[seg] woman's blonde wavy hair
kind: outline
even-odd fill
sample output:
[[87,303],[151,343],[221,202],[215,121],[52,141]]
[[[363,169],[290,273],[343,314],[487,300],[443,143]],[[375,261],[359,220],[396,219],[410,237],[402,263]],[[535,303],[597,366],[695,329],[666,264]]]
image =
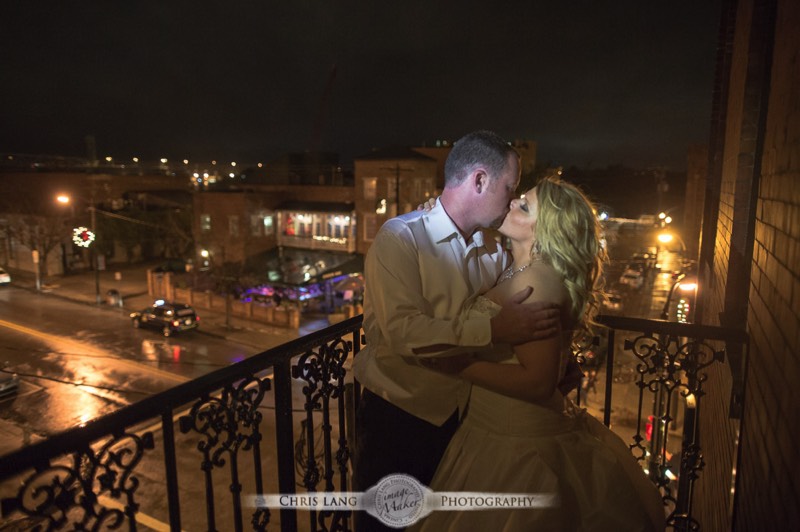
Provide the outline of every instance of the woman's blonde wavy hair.
[[565,284],[571,299],[570,315],[574,321],[576,337],[591,331],[595,324],[594,319],[598,312],[603,299],[602,282],[602,268],[607,256],[594,206],[584,193],[575,186],[554,177],[545,177],[536,186],[538,209],[533,254],[537,253],[559,273]]

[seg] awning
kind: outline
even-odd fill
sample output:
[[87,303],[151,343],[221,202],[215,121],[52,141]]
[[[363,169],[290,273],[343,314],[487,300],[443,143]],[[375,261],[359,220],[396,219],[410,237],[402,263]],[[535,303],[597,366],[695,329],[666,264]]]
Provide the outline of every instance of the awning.
[[364,284],[363,277],[358,275],[351,275],[335,283],[332,288],[337,292],[346,292],[350,291],[355,292],[361,292],[364,288]]
[[284,201],[273,210],[278,211],[307,212],[324,213],[336,213],[349,214],[355,211],[355,204],[343,202],[323,202],[301,201]]
[[272,250],[259,258],[257,269],[263,271],[269,279],[266,284],[277,287],[294,288],[306,287],[314,284],[323,283],[341,276],[356,273],[362,273],[364,268],[364,256],[359,254],[340,253],[318,250],[310,250],[295,248],[285,248],[283,253],[280,257],[277,250]]
[[321,272],[318,276],[311,278],[306,284],[323,282],[341,276],[356,273],[363,273],[364,267],[364,256],[356,253],[349,261]]

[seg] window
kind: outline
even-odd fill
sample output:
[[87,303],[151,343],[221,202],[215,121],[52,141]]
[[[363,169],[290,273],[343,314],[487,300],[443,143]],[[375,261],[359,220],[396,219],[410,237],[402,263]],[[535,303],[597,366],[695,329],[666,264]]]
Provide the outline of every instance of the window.
[[432,178],[426,178],[424,181],[424,189],[425,199],[429,198],[435,194],[435,191],[433,182],[434,182]]
[[229,215],[228,219],[229,231],[229,236],[235,237],[239,235],[239,219],[238,215]]
[[272,235],[274,231],[273,226],[273,218],[271,213],[262,211],[257,214],[252,214],[250,217],[251,236],[268,236]]
[[311,226],[312,218],[309,214],[299,214],[297,217],[297,235],[303,237],[308,237],[312,236]]
[[363,179],[364,191],[363,196],[365,200],[376,200],[377,178],[372,177],[368,177]]
[[211,231],[211,215],[209,214],[201,214],[200,219],[201,231],[203,232],[207,232]]
[[284,226],[284,234],[288,236],[292,236],[296,235],[296,230],[295,226],[296,222],[295,217],[293,213],[288,213],[286,216]]
[[377,219],[376,215],[372,214],[365,214],[364,217],[364,241],[373,241],[377,232]]
[[251,236],[262,236],[262,228],[264,227],[263,220],[262,216],[258,215],[251,215],[250,218]]

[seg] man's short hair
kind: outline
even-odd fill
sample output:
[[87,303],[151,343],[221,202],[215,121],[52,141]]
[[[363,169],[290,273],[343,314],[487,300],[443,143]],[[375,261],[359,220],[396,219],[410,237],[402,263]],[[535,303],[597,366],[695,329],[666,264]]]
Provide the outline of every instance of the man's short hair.
[[458,186],[473,171],[476,166],[484,166],[488,171],[492,179],[496,178],[504,169],[508,161],[509,154],[519,155],[514,148],[500,136],[493,132],[485,130],[480,130],[468,134],[456,141],[446,160],[444,172],[445,178],[445,187]]

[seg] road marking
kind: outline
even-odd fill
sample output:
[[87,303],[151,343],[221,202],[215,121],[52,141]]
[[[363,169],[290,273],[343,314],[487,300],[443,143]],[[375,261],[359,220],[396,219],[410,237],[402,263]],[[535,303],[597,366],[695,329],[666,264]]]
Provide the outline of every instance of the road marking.
[[[157,376],[177,382],[182,383],[192,379],[153,367],[152,367],[133,361],[122,358],[114,358],[115,361],[136,370],[150,373]],[[36,337],[56,345],[63,344],[65,337],[46,333],[20,325],[0,319],[0,325],[13,330]],[[81,342],[70,340],[76,343]]]

